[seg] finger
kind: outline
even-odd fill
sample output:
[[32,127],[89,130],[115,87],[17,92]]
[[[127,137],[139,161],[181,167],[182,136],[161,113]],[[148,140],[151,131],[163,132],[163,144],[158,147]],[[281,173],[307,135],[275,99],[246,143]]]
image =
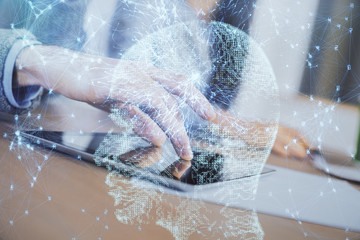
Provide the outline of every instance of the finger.
[[[190,144],[179,109],[178,108],[177,102],[174,97],[168,92],[160,84],[141,72],[139,72],[137,76],[147,84],[143,87],[136,89],[137,94],[128,93],[126,106],[136,106],[136,109],[146,113],[164,132],[169,137],[176,152],[182,159],[191,160],[193,156],[191,149]],[[140,125],[135,129],[140,136],[146,136],[147,132],[151,132],[150,127],[155,125],[144,124],[149,127],[148,131],[144,131]],[[123,97],[119,92],[113,91],[114,96],[111,98],[120,99]]]
[[299,131],[294,129],[282,127],[280,127],[282,135],[288,135],[288,137],[292,139],[293,142],[302,144],[305,146],[303,147],[309,148],[311,144],[307,138]]
[[153,68],[151,71],[151,77],[162,85],[168,91],[173,94],[178,96],[185,101],[187,105],[188,105],[199,115],[203,118],[207,120],[211,120],[215,118],[216,114],[211,104],[201,92],[191,83],[185,77],[181,75],[177,75],[172,73],[159,70],[160,69]]
[[206,98],[196,87],[191,84],[190,84],[186,86],[179,86],[170,90],[171,92],[172,93],[180,97],[201,117],[206,120],[212,120],[216,118],[216,113],[214,109],[210,103]]
[[298,138],[301,142],[306,148],[310,148],[311,144],[309,140],[303,135],[300,133],[300,137],[299,135]]
[[152,165],[158,161],[160,160],[162,152],[161,148],[155,147],[148,147],[146,148],[136,149],[124,154],[119,156],[118,159],[122,162],[127,165],[133,166],[137,168],[144,168]]
[[[126,116],[130,118],[133,125],[133,131],[139,136],[143,138],[148,141],[154,145],[159,147],[163,145],[167,138],[165,134],[161,129],[148,115],[143,112],[137,107],[131,104],[117,103],[116,108],[121,109],[126,112]],[[91,103],[89,104],[93,106],[105,111],[109,112],[111,108],[114,108],[114,103],[108,102],[110,103],[97,104]]]
[[170,178],[174,178],[179,180],[184,174],[191,166],[191,162],[190,161],[180,160],[178,161],[177,161],[172,164],[163,171],[162,171],[160,175],[165,176]]
[[175,163],[174,162],[173,176],[177,178],[178,179],[180,179],[191,166],[191,162],[189,161],[180,160]]
[[297,158],[306,158],[307,154],[306,149],[302,146],[297,144],[294,144],[290,145],[288,149],[289,153],[289,155],[290,155]]
[[148,115],[143,112],[137,107],[133,105],[129,104],[119,104],[118,106],[126,112],[130,118],[133,124],[133,129],[136,134],[150,142],[156,146],[162,146],[165,142],[167,138],[165,134],[162,130]]
[[216,116],[212,121],[212,123],[216,124],[219,128],[220,132],[221,132],[230,136],[234,137],[239,136],[247,132],[248,129],[245,129],[244,124],[245,126],[244,121],[239,120],[241,119],[236,118],[227,112],[223,110],[220,109],[216,111]]
[[182,159],[186,160],[190,160],[194,157],[190,146],[190,142],[185,129],[183,120],[180,113],[177,103],[173,96],[172,96],[162,88],[157,90],[157,95],[152,96],[147,102],[149,104],[146,106],[152,110],[147,112],[149,115],[164,131],[171,141],[174,148],[177,153]]
[[276,140],[272,149],[273,152],[283,157],[287,156],[288,152],[287,151],[287,147],[286,147],[281,143],[280,143],[277,141]]
[[301,152],[305,151],[310,148],[310,143],[306,138],[300,131],[294,130],[292,131],[295,131],[291,134],[294,134],[290,137],[294,138],[292,140],[293,144],[295,144],[301,147],[302,148]]
[[235,138],[239,138],[246,142],[247,144],[257,146],[268,147],[272,147],[268,144],[272,143],[271,139],[277,128],[276,124],[272,123],[264,123],[253,121],[247,121],[243,120],[238,117],[235,117],[226,111],[217,109],[216,109],[217,117],[211,122],[219,127],[219,132],[229,137]]

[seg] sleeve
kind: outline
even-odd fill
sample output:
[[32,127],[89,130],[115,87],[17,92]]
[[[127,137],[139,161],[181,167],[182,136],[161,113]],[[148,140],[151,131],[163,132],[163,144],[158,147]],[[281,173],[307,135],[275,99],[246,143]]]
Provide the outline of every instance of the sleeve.
[[17,29],[0,29],[0,112],[17,113],[29,110],[37,106],[40,100],[42,89],[40,86],[14,87],[16,79],[13,78],[14,74],[14,68],[16,59],[21,50],[32,45],[40,44],[31,33],[25,30]]

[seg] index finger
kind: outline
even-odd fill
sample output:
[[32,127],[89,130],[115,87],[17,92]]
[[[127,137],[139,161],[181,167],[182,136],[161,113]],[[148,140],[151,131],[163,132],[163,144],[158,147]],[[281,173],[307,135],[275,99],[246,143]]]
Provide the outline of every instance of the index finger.
[[180,97],[182,99],[199,115],[204,119],[208,120],[212,120],[216,118],[216,113],[209,101],[206,98],[193,84],[182,75],[175,74],[158,69],[152,68],[150,72],[151,77],[158,82],[169,92]]
[[177,102],[174,97],[170,94],[161,86],[156,82],[152,87],[152,92],[149,96],[139,103],[142,107],[141,108],[144,112],[148,114],[153,121],[155,121],[170,139],[175,150],[180,157],[185,160],[191,160],[193,156],[191,149],[190,142],[185,129],[184,122],[181,116],[178,106]]

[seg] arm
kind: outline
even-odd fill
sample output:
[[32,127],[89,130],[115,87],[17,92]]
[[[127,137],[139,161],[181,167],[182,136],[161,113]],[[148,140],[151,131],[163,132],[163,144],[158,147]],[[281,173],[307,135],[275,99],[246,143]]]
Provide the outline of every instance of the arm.
[[0,29],[0,112],[17,113],[29,110],[37,105],[39,101],[42,90],[39,86],[32,86],[30,85],[24,88],[19,86],[17,83],[16,78],[13,77],[15,73],[14,70],[15,62],[18,55],[23,49],[36,44],[40,44],[32,34],[25,30],[18,30]]
[[47,89],[51,92],[57,92],[72,99],[85,102],[108,110],[115,109],[120,109],[125,112],[134,124],[134,132],[158,146],[163,144],[167,137],[170,139],[178,155],[187,161],[193,157],[190,144],[175,95],[194,110],[198,115],[207,120],[215,119],[216,115],[211,105],[203,95],[183,76],[170,73],[140,62],[107,58],[78,52],[55,46],[37,45],[31,48],[25,48],[19,55],[16,61],[16,70],[19,86],[39,85]]

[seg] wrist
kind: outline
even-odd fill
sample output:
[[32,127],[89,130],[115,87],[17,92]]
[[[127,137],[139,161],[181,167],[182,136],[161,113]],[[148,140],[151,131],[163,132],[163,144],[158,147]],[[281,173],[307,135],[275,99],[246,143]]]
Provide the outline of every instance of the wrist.
[[38,45],[32,45],[21,50],[15,62],[14,74],[16,81],[13,81],[13,87],[20,87],[34,85],[38,85],[43,86],[39,72],[39,65],[41,65],[41,55],[42,49],[46,46]]

